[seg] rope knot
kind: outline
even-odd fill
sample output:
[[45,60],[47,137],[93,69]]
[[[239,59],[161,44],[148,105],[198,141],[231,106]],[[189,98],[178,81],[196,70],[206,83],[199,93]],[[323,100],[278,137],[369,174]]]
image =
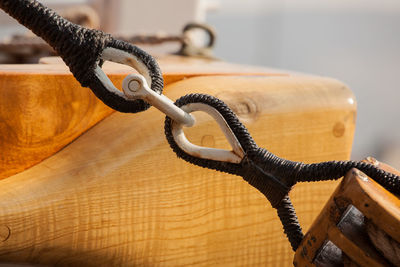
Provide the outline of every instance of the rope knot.
[[278,175],[274,174],[269,170],[265,169],[259,164],[252,160],[246,155],[243,159],[241,165],[241,171],[240,175],[251,185],[264,194],[274,208],[277,208],[280,203],[287,195],[291,189],[292,185],[290,184],[286,184]]

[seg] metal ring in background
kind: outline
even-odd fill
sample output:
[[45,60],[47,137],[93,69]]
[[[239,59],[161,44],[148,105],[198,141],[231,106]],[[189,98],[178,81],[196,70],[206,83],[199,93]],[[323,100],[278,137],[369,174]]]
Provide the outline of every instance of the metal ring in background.
[[194,29],[201,29],[205,31],[208,35],[209,39],[208,44],[204,47],[208,48],[212,48],[213,47],[215,43],[216,35],[215,30],[210,26],[206,24],[198,23],[190,23],[186,25],[183,30],[183,35],[184,35],[188,32]]
[[[188,23],[183,29],[183,40],[181,49],[179,52],[179,54],[187,56],[198,56],[202,57],[213,58],[212,51],[215,44],[216,37],[216,33],[214,29],[210,26],[206,24],[198,23]],[[197,46],[191,39],[187,37],[188,32],[196,29],[200,29],[204,31],[208,36],[208,43],[204,46]]]

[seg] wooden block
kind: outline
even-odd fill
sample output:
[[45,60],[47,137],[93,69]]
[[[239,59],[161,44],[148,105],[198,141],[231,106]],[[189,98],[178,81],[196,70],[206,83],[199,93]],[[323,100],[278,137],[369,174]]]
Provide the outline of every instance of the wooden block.
[[[341,264],[346,260],[357,266],[398,266],[400,259],[400,199],[386,190],[380,185],[357,169],[349,171],[327,203],[322,211],[309,230],[296,252],[294,259],[294,265],[299,267],[306,266],[337,266],[335,265],[324,265],[329,261]],[[400,175],[398,171],[387,165],[381,163],[369,157],[368,161],[385,170]],[[332,245],[337,248],[335,253],[328,253],[322,257],[324,250],[333,251]]]
[[[163,131],[164,116],[153,108],[145,112],[137,114],[113,113],[62,150],[33,167],[0,182],[0,260],[4,262],[26,262],[53,265],[80,266],[160,265],[167,266],[207,265],[244,266],[292,266],[293,254],[276,213],[261,194],[240,178],[191,165],[176,157],[167,144]],[[259,145],[282,157],[307,162],[349,159],[354,131],[356,108],[353,95],[342,83],[331,79],[305,76],[248,77],[230,76],[194,77],[169,84],[164,92],[173,100],[187,93],[201,92],[215,95],[225,101],[237,113]],[[297,184],[291,196],[301,224],[306,230],[333,191],[336,181],[311,184]],[[193,143],[225,148],[228,144],[210,117],[195,113],[198,123],[194,128],[187,129],[186,134]]]

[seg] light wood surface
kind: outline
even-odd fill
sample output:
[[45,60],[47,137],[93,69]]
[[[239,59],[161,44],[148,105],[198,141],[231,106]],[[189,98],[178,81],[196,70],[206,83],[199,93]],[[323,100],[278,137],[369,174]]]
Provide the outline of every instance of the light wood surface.
[[[82,88],[74,78],[59,57],[53,58],[44,58],[42,64],[26,65],[0,65],[0,149],[1,153],[0,162],[0,179],[17,173],[34,165],[58,151],[67,145],[88,129],[113,112],[113,111],[100,102],[88,88]],[[166,85],[176,81],[195,76],[231,74],[250,75],[257,74],[269,76],[289,75],[284,73],[263,68],[243,66],[216,61],[180,57],[176,56],[166,56],[158,58],[163,70]],[[117,87],[121,88],[122,80],[134,70],[128,66],[107,62],[103,68]]]
[[[0,181],[0,262],[25,262],[67,266],[267,266],[291,266],[294,255],[283,233],[279,219],[264,197],[241,178],[191,165],[176,157],[167,144],[163,131],[163,115],[153,108],[138,114],[113,113],[56,154],[27,170]],[[341,83],[333,79],[301,76],[285,77],[235,77],[214,76],[191,78],[168,85],[164,93],[173,100],[187,93],[199,92],[215,95],[223,100],[237,113],[259,145],[285,158],[306,162],[316,162],[326,160],[340,160],[349,158],[354,130],[356,109],[353,94]],[[312,184],[298,184],[290,194],[305,232],[332,193],[337,182],[323,182]],[[194,113],[199,123],[193,128],[187,129],[186,134],[192,143],[225,148],[227,142],[209,117]]]
[[41,75],[17,74],[8,74],[0,73],[0,149],[1,153],[0,162],[0,179],[17,173],[39,162],[58,151],[106,116],[112,113],[112,110],[103,104],[88,90],[81,88],[78,82],[70,75],[53,75],[45,74]]

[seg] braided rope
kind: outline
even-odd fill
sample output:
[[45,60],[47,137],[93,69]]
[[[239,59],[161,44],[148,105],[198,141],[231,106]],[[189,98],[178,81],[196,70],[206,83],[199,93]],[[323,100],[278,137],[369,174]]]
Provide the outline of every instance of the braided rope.
[[284,229],[284,233],[285,233],[292,247],[293,251],[296,251],[305,235],[302,233],[302,229],[300,225],[294,208],[288,195],[283,198],[281,202],[277,208],[277,213],[282,223]]

